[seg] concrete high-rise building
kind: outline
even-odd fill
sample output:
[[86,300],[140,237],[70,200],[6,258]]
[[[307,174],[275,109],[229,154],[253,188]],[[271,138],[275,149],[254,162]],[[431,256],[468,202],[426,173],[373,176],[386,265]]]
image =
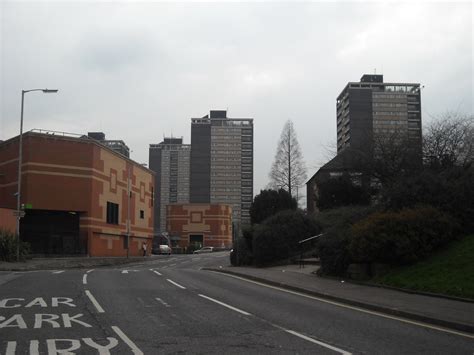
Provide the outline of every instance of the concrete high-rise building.
[[190,203],[223,203],[231,205],[233,212],[233,221],[245,225],[250,223],[250,207],[253,197],[253,118],[228,118],[226,111],[214,111],[201,118],[192,118],[191,129],[191,160]]
[[189,203],[190,179],[190,154],[191,148],[189,144],[183,144],[183,138],[164,138],[163,142],[156,144],[150,144],[149,149],[149,168],[156,173],[155,182],[157,198],[155,199],[154,214],[154,227],[155,233],[166,232],[166,205],[176,203]]
[[407,138],[412,147],[421,152],[422,135],[421,130],[421,117],[420,84],[416,83],[383,83],[383,75],[364,74],[359,82],[349,82],[337,98],[337,154],[348,148],[363,151],[371,147],[373,142],[377,135],[390,134],[397,134],[402,138]]
[[317,185],[329,179],[340,177],[344,174],[349,175],[355,184],[373,185],[378,183],[364,173],[364,165],[373,158],[380,158],[380,149],[387,144],[408,144],[404,154],[410,154],[410,163],[414,165],[421,164],[422,141],[421,106],[420,83],[383,83],[383,75],[371,74],[364,74],[359,82],[349,82],[342,91],[337,98],[337,155],[317,171],[307,182],[307,211],[312,212],[317,210],[316,203],[319,194]]

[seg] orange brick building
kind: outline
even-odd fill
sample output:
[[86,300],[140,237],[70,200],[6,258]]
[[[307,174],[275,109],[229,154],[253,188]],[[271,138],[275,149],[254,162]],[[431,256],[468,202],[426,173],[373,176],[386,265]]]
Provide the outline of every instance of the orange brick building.
[[[85,254],[91,256],[127,256],[127,241],[130,255],[141,255],[142,242],[146,242],[150,253],[153,234],[153,207],[154,173],[150,170],[92,139],[85,137],[73,137],[64,135],[39,133],[33,131],[23,134],[23,151],[21,203],[25,205],[25,217],[21,219],[20,230],[21,239],[30,243],[34,254]],[[19,136],[0,143],[0,208],[16,209]],[[130,238],[127,238],[127,220],[130,220]]]
[[0,208],[0,229],[2,229],[12,233],[15,233],[16,227],[16,218],[14,215],[14,211],[16,211],[12,209]]
[[179,247],[186,248],[191,245],[198,246],[209,246],[230,248],[232,245],[232,209],[230,205],[222,204],[171,204],[167,206],[167,230],[171,237],[179,236]]

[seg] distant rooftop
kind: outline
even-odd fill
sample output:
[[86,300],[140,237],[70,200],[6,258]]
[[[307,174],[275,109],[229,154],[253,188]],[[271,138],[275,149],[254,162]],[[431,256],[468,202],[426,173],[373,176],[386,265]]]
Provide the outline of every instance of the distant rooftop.
[[383,75],[377,74],[365,74],[361,77],[360,82],[370,82],[383,83]]

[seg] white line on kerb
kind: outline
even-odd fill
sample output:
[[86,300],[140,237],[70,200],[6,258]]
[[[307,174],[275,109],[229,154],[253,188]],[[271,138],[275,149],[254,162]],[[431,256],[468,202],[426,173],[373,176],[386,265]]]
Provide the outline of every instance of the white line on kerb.
[[207,299],[218,304],[223,306],[240,313],[245,315],[250,316],[251,314],[249,313],[234,307],[217,300],[210,297],[206,296],[202,294],[199,294],[200,297]]
[[65,270],[61,270],[57,271],[54,271],[53,274],[59,274],[65,272]]
[[102,308],[95,298],[90,292],[91,291],[85,290],[85,292],[88,297],[99,313],[105,313],[104,309]]
[[86,272],[87,274],[95,270],[96,269],[93,269],[89,270]]
[[119,337],[132,349],[133,354],[138,355],[143,355],[144,353],[124,334],[120,328],[116,326],[112,326],[112,328]]
[[152,271],[155,273],[160,276],[162,276],[162,274],[161,273],[157,271]]
[[348,355],[352,355],[352,353],[343,350],[338,348],[322,342],[294,331],[285,329],[282,329],[286,332],[301,338],[308,341],[319,345],[324,347],[335,351],[341,353],[339,354]]
[[88,284],[87,283],[87,274],[84,274],[83,276],[83,280],[82,280],[84,285]]
[[167,281],[182,289],[186,289],[187,288],[183,286],[178,284],[178,283],[175,282],[169,279],[167,279]]
[[294,291],[289,290],[255,281],[234,275],[216,272],[216,273],[258,285],[269,288],[311,299],[330,304],[340,307],[349,309],[364,313],[369,314],[380,317],[395,320],[404,323],[410,324],[421,327],[436,330],[442,332],[456,335],[469,338],[474,339],[474,335],[437,326],[426,323],[411,320],[374,311],[369,310],[362,308],[345,304],[338,302],[325,299]]

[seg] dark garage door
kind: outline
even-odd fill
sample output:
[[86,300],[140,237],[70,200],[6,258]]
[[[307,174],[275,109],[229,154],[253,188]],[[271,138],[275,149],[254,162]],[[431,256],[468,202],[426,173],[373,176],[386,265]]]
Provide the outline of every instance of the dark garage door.
[[87,242],[84,237],[81,241],[79,230],[79,213],[73,212],[38,210],[26,210],[26,215],[21,220],[20,234],[21,240],[30,243],[31,247],[31,253],[35,255],[64,255],[87,254]]

